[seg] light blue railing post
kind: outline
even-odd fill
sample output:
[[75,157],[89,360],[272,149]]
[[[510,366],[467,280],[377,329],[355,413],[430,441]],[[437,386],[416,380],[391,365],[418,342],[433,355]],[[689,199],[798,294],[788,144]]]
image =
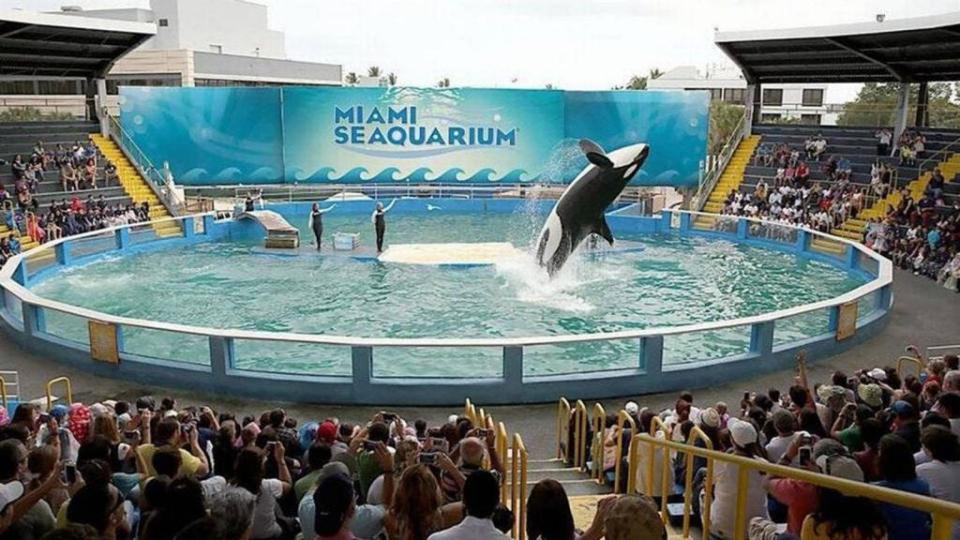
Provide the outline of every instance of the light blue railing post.
[[373,351],[372,347],[366,346],[351,346],[352,368],[352,378],[354,391],[356,396],[368,395],[371,390],[371,383],[373,376]]
[[801,229],[797,229],[797,237],[796,241],[795,248],[798,253],[805,253],[808,251],[809,241],[809,235],[808,231]]
[[69,245],[69,241],[64,241],[54,247],[56,259],[59,265],[64,266],[71,264],[71,254]]
[[193,238],[195,235],[194,217],[187,217],[182,219],[182,223],[181,224],[183,228],[185,238]]
[[886,285],[877,290],[877,309],[888,310],[890,306],[892,298],[892,285]]
[[849,269],[854,270],[859,269],[859,250],[851,245],[847,245],[846,260],[846,264]]
[[681,234],[685,234],[690,230],[691,226],[691,214],[685,212],[680,214],[680,229]]
[[747,239],[748,235],[748,231],[749,223],[746,219],[742,218],[737,221],[737,238],[743,240]]
[[659,226],[660,228],[658,232],[666,232],[670,230],[672,221],[672,212],[668,210],[661,210],[661,220]]
[[772,353],[774,340],[775,324],[775,320],[770,320],[751,325],[750,348],[750,352],[762,356],[768,355]]
[[663,336],[646,336],[640,338],[639,349],[640,350],[638,367],[648,375],[658,375],[662,372],[664,340]]
[[128,228],[124,227],[116,230],[115,235],[116,248],[119,250],[125,250],[130,244],[130,233]]
[[28,278],[26,264],[26,259],[22,258],[14,271],[12,277],[14,281],[22,286],[26,287],[28,284]]
[[46,333],[45,313],[42,307],[22,301],[22,315],[24,332],[30,337],[38,333]]
[[839,323],[840,306],[838,305],[830,308],[829,314],[829,318],[828,329],[830,333],[836,333]]
[[203,226],[203,230],[205,235],[210,236],[215,220],[215,216],[207,214],[202,217]]
[[523,347],[519,346],[503,346],[502,365],[502,370],[506,394],[518,399],[523,391],[523,374],[524,370],[523,359]]
[[232,368],[234,364],[235,352],[235,343],[233,338],[221,336],[209,336],[208,340],[209,348],[211,370],[214,380],[225,380],[228,376],[228,369]]

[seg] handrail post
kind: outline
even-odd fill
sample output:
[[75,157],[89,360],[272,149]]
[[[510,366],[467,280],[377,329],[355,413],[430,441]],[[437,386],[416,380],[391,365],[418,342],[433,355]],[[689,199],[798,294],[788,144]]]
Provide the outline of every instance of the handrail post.
[[184,238],[194,238],[196,234],[194,220],[192,216],[181,219],[181,225],[183,230]]
[[618,414],[616,435],[617,439],[617,460],[615,466],[614,491],[615,495],[620,493],[622,461],[623,455],[623,430],[628,423],[631,429],[631,434],[636,434],[636,422],[625,410],[621,410]]
[[130,235],[129,228],[123,227],[115,231],[115,238],[116,248],[119,250],[125,250],[130,244]]
[[368,394],[371,389],[371,381],[373,377],[373,349],[369,346],[351,346],[353,391],[358,395],[363,395]]
[[746,219],[742,218],[738,220],[737,227],[737,239],[744,240],[748,238],[748,230],[749,224]]
[[664,336],[646,336],[640,338],[639,368],[647,375],[659,375],[662,371]]
[[797,229],[797,237],[796,241],[795,248],[797,252],[802,254],[808,252],[809,240],[810,236],[808,231],[804,229]]
[[211,235],[211,231],[214,225],[215,220],[215,216],[211,214],[207,214],[202,217],[204,235],[209,236]]
[[775,319],[762,322],[751,325],[750,348],[750,352],[761,356],[769,355],[772,352],[774,340],[775,324]]
[[54,246],[55,255],[58,265],[65,266],[70,264],[72,259],[71,254],[69,247],[69,241],[64,241]]
[[235,359],[235,342],[233,338],[221,336],[209,336],[208,343],[210,358],[211,370],[214,380],[226,378],[228,375],[228,370],[234,367]]
[[502,363],[502,369],[505,393],[515,400],[519,400],[522,396],[523,392],[523,374],[524,370],[523,359],[523,346],[503,346]]
[[37,334],[46,332],[45,312],[42,307],[30,303],[26,301],[22,301],[22,317],[24,332],[29,336],[33,336]]

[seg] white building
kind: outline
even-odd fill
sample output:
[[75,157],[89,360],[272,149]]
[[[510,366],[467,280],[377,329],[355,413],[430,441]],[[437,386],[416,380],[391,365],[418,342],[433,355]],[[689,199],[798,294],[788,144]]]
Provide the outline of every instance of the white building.
[[[773,123],[788,120],[821,125],[835,125],[839,111],[837,107],[830,106],[825,101],[828,85],[824,84],[765,84],[762,89],[761,123]],[[651,90],[709,90],[713,99],[734,103],[744,103],[746,86],[746,82],[737,70],[719,70],[703,73],[693,66],[681,66],[668,71],[656,79],[647,80],[647,88]]]
[[[215,86],[342,85],[342,65],[291,60],[286,57],[284,33],[268,28],[267,6],[243,0],[150,0],[150,10],[134,8],[124,9],[84,10],[67,6],[58,14],[84,17],[152,23],[156,25],[156,35],[115,63],[107,76],[107,93],[117,95],[119,86]],[[25,105],[32,101],[42,112],[64,112],[83,115],[85,96],[92,95],[82,79],[18,76],[0,78],[0,99],[12,96]],[[108,108],[115,106],[115,98],[107,101]]]

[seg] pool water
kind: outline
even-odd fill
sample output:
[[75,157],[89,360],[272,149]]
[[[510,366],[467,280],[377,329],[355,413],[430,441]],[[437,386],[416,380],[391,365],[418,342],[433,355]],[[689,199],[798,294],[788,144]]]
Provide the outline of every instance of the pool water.
[[[749,316],[834,297],[863,284],[862,279],[825,264],[782,253],[723,241],[665,236],[622,237],[643,244],[643,251],[578,256],[552,281],[525,256],[489,267],[449,268],[359,261],[329,254],[333,232],[358,232],[363,246],[374,244],[369,215],[337,216],[335,212],[325,216],[326,251],[319,255],[309,243],[295,253],[266,252],[259,241],[243,243],[222,242],[121,257],[111,256],[54,274],[33,288],[41,296],[112,314],[208,327],[374,337],[476,338],[576,334],[679,325]],[[526,213],[453,215],[438,213],[389,216],[387,242],[510,242],[527,250],[544,218]],[[374,376],[410,376],[472,377],[501,374],[502,348],[382,348],[374,348]],[[237,341],[236,367],[273,372],[348,375],[351,369],[350,347]],[[638,339],[524,348],[525,375],[594,371],[638,366]],[[664,364],[669,365],[742,353],[749,348],[750,327],[665,337]],[[139,355],[184,362],[209,364],[207,338],[128,328],[124,332],[125,350]],[[777,322],[775,340],[782,343],[826,333],[829,315],[825,310]],[[85,344],[88,332],[83,320],[53,312],[47,314],[48,333]],[[303,222],[304,240],[313,239]]]

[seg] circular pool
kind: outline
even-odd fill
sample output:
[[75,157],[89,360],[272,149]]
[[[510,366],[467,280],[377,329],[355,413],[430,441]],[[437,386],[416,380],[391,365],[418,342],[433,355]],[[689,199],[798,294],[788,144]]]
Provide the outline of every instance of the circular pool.
[[[440,211],[390,216],[387,243],[510,242],[524,253],[489,266],[458,268],[364,261],[331,252],[329,244],[321,254],[308,244],[295,251],[264,250],[261,238],[198,243],[131,254],[112,253],[49,273],[31,288],[38,296],[112,315],[213,328],[379,338],[502,338],[603,333],[738,319],[834,298],[866,283],[864,275],[821,260],[725,239],[659,234],[618,233],[617,237],[639,247],[628,252],[582,252],[553,280],[534,264],[529,248],[544,215],[521,206],[509,213],[447,213]],[[502,375],[502,352],[497,348],[386,348],[374,356],[374,372],[381,377],[481,377]],[[235,367],[254,371],[319,375],[350,375],[352,359],[336,346],[237,340]],[[525,351],[524,374],[530,376],[622,369],[637,366],[638,347],[636,338],[532,347]],[[750,347],[750,326],[670,336],[663,346],[664,367],[740,354]],[[209,366],[210,358],[206,338],[131,327],[124,332],[124,349],[141,356]],[[776,342],[785,343],[819,336],[828,331],[829,315],[822,311],[777,322]],[[324,218],[328,243],[333,232],[359,232],[362,246],[374,243],[368,214],[337,215],[336,210]],[[80,344],[87,340],[87,320],[52,310],[45,317],[46,332]],[[298,214],[288,217],[310,239],[303,216]]]

